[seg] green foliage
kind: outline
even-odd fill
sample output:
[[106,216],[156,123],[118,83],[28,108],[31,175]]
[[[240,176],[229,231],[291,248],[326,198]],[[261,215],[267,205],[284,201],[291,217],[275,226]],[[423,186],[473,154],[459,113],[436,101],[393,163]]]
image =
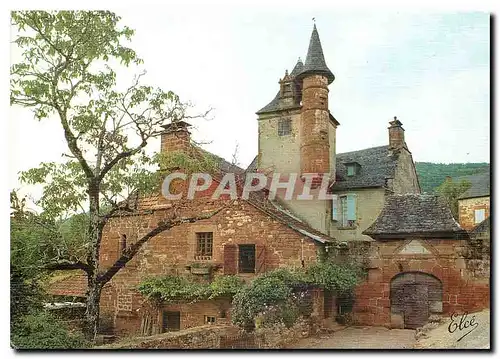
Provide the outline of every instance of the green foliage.
[[415,165],[421,188],[423,193],[433,193],[438,186],[445,180],[446,176],[449,176],[453,178],[457,177],[482,173],[490,170],[490,164],[486,163],[459,163],[447,164],[423,162],[416,162]]
[[209,284],[210,295],[207,299],[211,299],[219,297],[233,297],[239,290],[245,286],[244,280],[237,276],[233,275],[224,275],[222,276],[218,276]]
[[64,326],[62,322],[46,311],[38,311],[23,316],[13,327],[11,333],[11,342],[13,347],[19,349],[70,349],[87,348],[89,344],[80,333],[72,333]]
[[244,281],[240,278],[236,276],[218,276],[210,283],[196,282],[186,277],[169,275],[170,276],[157,277],[149,278],[140,283],[138,290],[147,298],[157,302],[167,302],[184,300],[193,302],[198,300],[211,299],[219,297],[231,297],[244,285]]
[[463,180],[459,182],[455,182],[452,180],[445,180],[441,185],[436,188],[436,192],[445,199],[448,204],[455,219],[458,219],[458,198],[471,187],[471,183],[469,181]]
[[215,156],[207,152],[201,153],[195,155],[179,151],[169,151],[171,152],[157,154],[155,160],[159,163],[161,168],[169,172],[181,169],[183,173],[189,174],[194,173],[213,173],[217,168],[219,162]]
[[[257,277],[250,285],[237,292],[233,299],[233,306],[231,314],[232,322],[237,325],[247,328],[254,326],[254,319],[262,314],[264,318],[267,311],[279,311],[274,307],[283,305],[291,299],[292,289],[288,286],[283,281],[276,277],[269,276],[267,277]],[[271,313],[270,315],[272,322],[277,322]]]
[[361,270],[358,266],[345,264],[341,265],[333,263],[329,261],[317,262],[308,268],[306,272],[311,282],[325,289],[335,291],[340,294],[348,293],[350,291],[357,285],[361,276]]
[[305,297],[304,289],[309,285],[315,286],[334,291],[340,294],[350,292],[358,282],[361,274],[361,269],[353,265],[340,265],[328,261],[314,264],[305,271],[301,269],[289,269],[281,268],[256,277],[248,287],[243,288],[237,292],[233,299],[232,319],[235,324],[249,328],[253,326],[255,318],[259,319],[254,323],[258,326],[265,326],[279,323],[283,323],[288,327],[294,324],[300,314],[308,311],[303,302]]

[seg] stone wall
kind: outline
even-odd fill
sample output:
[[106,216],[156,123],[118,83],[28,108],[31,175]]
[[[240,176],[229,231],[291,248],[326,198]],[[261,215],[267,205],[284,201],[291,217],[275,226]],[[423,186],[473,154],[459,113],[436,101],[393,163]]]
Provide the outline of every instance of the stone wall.
[[395,171],[395,176],[392,182],[392,190],[394,194],[420,193],[420,188],[418,183],[418,179],[415,167],[411,153],[405,149],[401,149],[399,153],[398,158],[397,165]]
[[480,197],[474,198],[462,199],[458,201],[459,211],[459,223],[462,228],[468,230],[472,229],[480,223],[475,223],[475,209],[485,209],[485,219],[490,216],[490,196],[487,197]]
[[276,349],[283,348],[293,343],[301,338],[308,337],[314,329],[309,320],[300,318],[294,326],[287,328],[281,325],[277,325],[273,327],[260,329],[250,333],[244,332],[241,328],[230,325],[207,325],[183,330],[175,332],[169,332],[141,338],[128,338],[115,343],[94,348],[97,349],[202,349]]
[[[265,172],[269,170],[280,173],[300,173],[300,147],[301,135],[300,128],[301,118],[299,109],[285,113],[273,114],[272,116],[266,115],[262,115],[259,119],[258,124],[259,126],[258,131],[258,168]],[[290,135],[282,136],[278,136],[278,121],[283,118],[290,118],[292,125],[292,130]]]
[[220,347],[220,343],[221,337],[231,335],[238,335],[241,331],[239,328],[227,325],[207,325],[200,327],[187,329],[182,331],[165,333],[147,337],[128,339],[115,343],[98,347],[94,349],[215,349]]

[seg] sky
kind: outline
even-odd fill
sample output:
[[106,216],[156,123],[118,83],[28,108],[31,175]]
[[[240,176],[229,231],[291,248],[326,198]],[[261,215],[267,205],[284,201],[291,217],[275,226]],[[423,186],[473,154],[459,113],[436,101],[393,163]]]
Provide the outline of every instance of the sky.
[[[194,123],[193,138],[198,141],[212,142],[204,146],[207,150],[230,160],[237,144],[239,165],[245,168],[257,154],[257,111],[273,99],[279,88],[278,82],[288,68],[290,72],[300,56],[304,61],[315,18],[327,65],[337,78],[329,87],[329,109],[341,125],[337,128],[337,153],[388,144],[388,123],[395,115],[403,123],[406,141],[415,161],[445,163],[490,161],[490,43],[489,14],[478,12],[410,12],[335,10],[292,8],[239,7],[208,5],[189,6],[171,5],[154,11],[151,7],[116,8],[112,10],[122,17],[122,24],[137,30],[131,45],[145,62],[140,68],[117,72],[119,81],[124,84],[142,69],[147,70],[144,82],[175,92],[185,101],[190,101],[199,112],[212,107],[211,120],[199,120]],[[36,121],[30,111],[15,107],[10,110],[9,133],[10,188],[20,188],[17,172],[37,166],[41,161],[59,161],[66,147],[61,130],[55,120]],[[150,151],[159,151],[159,139],[149,145]],[[15,49],[11,47],[11,62],[19,59]]]

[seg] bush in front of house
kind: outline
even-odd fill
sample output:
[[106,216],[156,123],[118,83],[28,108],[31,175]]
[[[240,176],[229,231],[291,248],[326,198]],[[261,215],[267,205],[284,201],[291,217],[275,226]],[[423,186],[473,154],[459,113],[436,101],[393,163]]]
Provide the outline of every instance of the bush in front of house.
[[261,327],[268,327],[277,324],[283,324],[288,328],[294,325],[300,316],[310,314],[312,303],[306,290],[312,286],[327,289],[343,295],[350,293],[358,282],[361,274],[361,269],[354,265],[348,264],[338,264],[328,261],[315,263],[305,270],[301,269],[290,269],[282,268],[261,275],[255,278],[248,287],[242,289],[233,297],[232,319],[233,323],[249,330]]
[[62,322],[46,311],[41,310],[23,316],[11,329],[11,346],[16,349],[79,349],[89,347],[89,344],[84,338],[82,334],[77,332],[71,332],[66,328]]

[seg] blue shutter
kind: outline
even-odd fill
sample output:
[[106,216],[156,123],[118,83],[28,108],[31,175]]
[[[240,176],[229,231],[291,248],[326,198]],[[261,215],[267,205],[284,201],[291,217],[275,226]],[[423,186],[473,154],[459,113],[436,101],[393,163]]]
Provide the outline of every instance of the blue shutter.
[[356,220],[356,195],[354,194],[348,194],[347,197],[347,220]]
[[338,221],[338,197],[337,195],[333,195],[332,202],[332,220],[334,221]]

